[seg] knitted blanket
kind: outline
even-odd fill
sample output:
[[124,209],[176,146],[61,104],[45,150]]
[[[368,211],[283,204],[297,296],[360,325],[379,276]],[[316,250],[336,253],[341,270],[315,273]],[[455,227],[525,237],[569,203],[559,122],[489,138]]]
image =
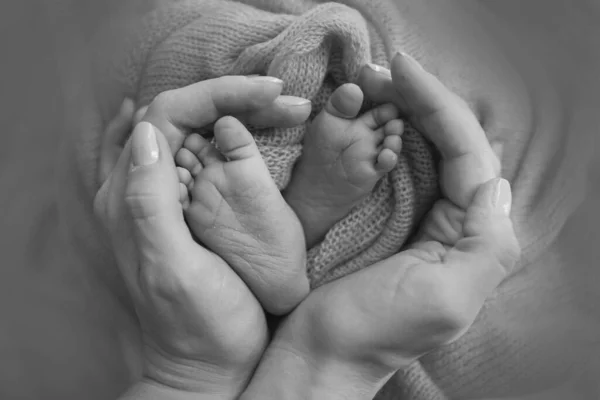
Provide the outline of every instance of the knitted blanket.
[[[182,1],[155,0],[168,7],[144,17],[141,26],[129,19],[130,32],[122,32],[122,22],[107,30],[113,35],[105,50],[96,45],[91,47],[99,56],[94,62],[94,87],[88,90],[86,79],[82,80],[81,94],[71,98],[66,130],[74,135],[66,137],[57,159],[60,172],[57,180],[61,227],[69,246],[64,255],[80,257],[83,268],[94,273],[94,286],[102,279],[112,291],[126,299],[119,287],[119,275],[109,252],[101,243],[90,206],[98,188],[96,175],[100,136],[125,94],[147,103],[156,92],[188,83],[190,74],[198,74],[197,80],[227,72],[218,70],[216,59],[208,59],[206,65],[191,67],[198,59],[177,39],[194,31],[202,32],[194,41],[216,54],[230,54],[229,65],[239,65],[237,59],[247,48],[231,53],[222,51],[231,44],[231,37],[220,36],[215,48],[208,47],[203,22],[225,29],[235,20],[244,25],[247,46],[263,43],[263,48],[275,48],[265,58],[273,61],[277,52],[288,55],[285,46],[275,46],[278,38],[292,43],[300,22],[332,21],[329,34],[320,36],[325,49],[331,45],[328,66],[335,65],[341,49],[363,54],[364,59],[386,65],[386,56],[401,49],[413,55],[458,93],[489,110],[484,126],[490,139],[502,139],[505,143],[503,174],[513,185],[514,202],[512,216],[524,256],[514,275],[500,287],[496,296],[488,302],[472,328],[457,342],[429,354],[406,370],[396,375],[380,394],[381,399],[429,400],[499,398],[518,391],[523,381],[536,380],[543,367],[551,369],[548,358],[567,366],[564,358],[547,351],[533,351],[531,342],[550,333],[565,332],[567,346],[551,346],[556,351],[572,349],[574,335],[583,331],[576,322],[558,320],[557,316],[576,320],[583,315],[578,306],[580,299],[597,298],[580,288],[594,285],[576,285],[565,277],[588,275],[575,273],[554,247],[548,248],[583,195],[585,161],[591,148],[587,134],[597,121],[595,109],[582,117],[583,104],[597,104],[591,101],[573,101],[538,69],[529,77],[528,88],[536,88],[535,98],[528,98],[534,92],[520,93],[519,81],[505,75],[497,57],[489,64],[482,49],[469,55],[470,45],[455,48],[434,42],[426,35],[425,15],[436,14],[431,22],[441,25],[450,42],[463,43],[472,37],[478,39],[485,36],[485,30],[477,30],[470,14],[464,14],[463,21],[450,11],[466,2],[403,0],[337,0],[352,8],[312,0],[244,0],[246,6],[218,1]],[[117,367],[116,377],[129,372],[132,380],[139,374],[135,337],[130,342],[110,351],[127,356],[126,367]],[[353,68],[339,67],[329,71],[321,86],[352,79]],[[341,262],[319,276],[311,270],[314,286],[347,272]],[[276,62],[261,64],[245,73],[270,73],[269,68],[285,71],[280,65],[295,65],[285,55]],[[425,168],[413,168],[420,158],[405,150],[408,173],[414,183]],[[276,33],[261,36],[254,25],[256,21],[277,25]],[[385,244],[383,230],[359,255],[366,254],[379,243]],[[531,324],[538,325],[542,315],[558,323],[535,331]],[[385,210],[392,210],[396,198],[412,201],[391,190]],[[270,167],[281,188],[285,185],[285,175]],[[265,155],[269,147],[260,132],[255,132]],[[324,25],[316,24],[306,36],[313,39]],[[306,76],[299,70],[288,78],[287,93],[296,76]],[[243,6],[247,14],[229,18],[223,16],[235,14]],[[129,323],[111,323],[121,333]],[[341,40],[340,32],[352,32],[351,40]],[[407,207],[415,224],[419,211]],[[390,189],[391,174],[382,184]],[[301,142],[299,131],[287,131],[297,135],[294,140]],[[400,188],[409,191],[415,188],[409,184]],[[150,81],[157,82],[160,87],[148,87]],[[179,68],[173,68],[173,59],[179,60]],[[572,105],[573,110],[563,110],[563,105]],[[489,42],[482,40],[485,49],[490,49]],[[413,25],[406,14],[416,17]],[[316,95],[312,98],[316,106],[320,103]],[[281,146],[287,153],[293,146]],[[270,132],[286,138],[283,132]],[[520,58],[533,58],[528,53]],[[350,8],[360,11],[364,18]]]
[[[267,2],[254,2],[258,7],[238,2],[219,0],[196,0],[170,3],[145,17],[143,23],[131,36],[123,58],[115,61],[116,69],[96,76],[108,76],[140,105],[148,104],[159,92],[226,75],[264,74],[281,78],[285,83],[283,93],[311,99],[313,106],[312,119],[324,106],[333,90],[342,84],[355,81],[362,66],[368,62],[388,66],[390,49],[386,48],[383,40],[358,11],[342,4],[330,3],[308,7],[310,2],[303,3],[299,14],[284,13],[286,1],[274,7],[266,7]],[[308,251],[307,273],[313,288],[329,281],[373,264],[398,252],[406,241],[419,220],[437,198],[438,188],[434,155],[425,139],[409,126],[403,135],[403,150],[396,168],[378,183],[374,191],[344,219],[340,221],[328,232],[323,241]],[[302,154],[302,139],[308,124],[299,127],[282,129],[252,129],[263,157],[279,189],[284,189],[289,181],[294,164]],[[114,104],[107,104],[112,111]]]

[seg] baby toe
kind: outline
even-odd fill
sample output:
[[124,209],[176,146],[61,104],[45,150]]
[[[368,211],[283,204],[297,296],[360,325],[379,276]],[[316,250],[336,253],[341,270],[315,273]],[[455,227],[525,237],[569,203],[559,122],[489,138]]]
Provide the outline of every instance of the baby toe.
[[198,134],[191,134],[185,139],[183,147],[193,153],[202,165],[209,165],[213,163],[224,162],[224,158],[214,145],[200,135]]
[[184,184],[187,187],[191,184],[193,183],[193,178],[191,172],[187,169],[178,166],[177,169],[178,176],[180,183]]
[[199,159],[197,155],[193,153],[189,150],[185,148],[181,148],[176,154],[175,159],[176,165],[186,170],[190,173],[192,180],[202,170],[203,166]]
[[230,161],[241,160],[256,157],[262,157],[252,135],[240,121],[233,117],[227,116],[217,121],[214,128],[216,141],[222,154]]
[[399,136],[394,136],[396,135],[392,136],[386,136],[383,142],[383,147],[390,150],[396,154],[400,154],[402,150],[402,138]]
[[187,187],[184,183],[180,182],[179,185],[179,199],[182,206],[185,211],[189,205],[189,192]]
[[338,118],[351,119],[355,118],[357,116],[361,109],[364,96],[362,91],[356,84],[344,84],[338,88],[333,92],[326,105],[324,111]]
[[187,149],[191,152],[195,154],[199,152],[204,147],[205,143],[203,142],[207,141],[200,135],[196,133],[193,133],[186,137],[183,144],[183,148]]
[[200,162],[195,154],[186,148],[182,148],[176,152],[175,159],[176,165],[187,170],[191,172],[196,165]]
[[397,164],[398,158],[397,154],[387,148],[385,148],[378,154],[376,166],[376,170],[382,173],[387,173],[393,170]]
[[390,103],[388,103],[376,107],[364,113],[358,120],[365,124],[369,128],[374,130],[384,126],[389,123],[389,122],[398,118],[399,114],[397,107]]
[[400,119],[393,119],[386,122],[384,128],[384,132],[386,136],[393,136],[391,135],[401,136],[404,132],[404,121]]

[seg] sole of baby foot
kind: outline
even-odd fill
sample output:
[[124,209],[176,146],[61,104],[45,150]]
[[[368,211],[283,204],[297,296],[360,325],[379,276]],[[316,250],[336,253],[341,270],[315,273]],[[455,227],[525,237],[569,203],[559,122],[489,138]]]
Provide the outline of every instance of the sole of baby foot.
[[398,119],[398,110],[394,105],[387,104],[376,107],[359,116],[358,115],[363,99],[362,91],[356,85],[348,84],[340,87],[332,95],[325,108],[314,120],[304,138],[303,153],[295,167],[291,182],[286,189],[285,196],[298,215],[305,229],[307,244],[312,245],[316,239],[306,227],[320,227],[315,235],[321,238],[331,226],[346,215],[373,190],[378,181],[396,166],[402,145],[403,122]]
[[306,272],[306,255],[302,227],[293,211],[284,200],[273,180],[250,133],[239,121],[232,117],[222,117],[215,125],[214,129],[217,148],[199,135],[192,135],[186,139],[183,147],[176,156],[176,164],[190,172],[193,182],[185,184],[189,191],[191,200],[185,212],[187,222],[193,232],[203,244],[220,256],[240,275],[267,311],[276,315],[288,314],[308,293],[309,287]]

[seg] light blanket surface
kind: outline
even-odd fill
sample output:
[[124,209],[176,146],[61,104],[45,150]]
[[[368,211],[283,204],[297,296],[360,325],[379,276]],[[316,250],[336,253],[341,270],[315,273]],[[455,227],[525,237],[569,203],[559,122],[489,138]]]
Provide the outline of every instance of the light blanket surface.
[[[549,21],[561,1],[531,1],[522,26],[515,25],[509,16],[502,20],[502,32],[515,31],[527,59],[540,60],[537,76],[549,75],[548,80],[519,82],[503,75],[504,68],[494,59],[490,65],[486,60],[490,52],[500,53],[499,43],[485,38],[493,24],[479,10],[473,11],[469,1],[345,1],[358,10],[382,32],[386,32],[394,50],[406,50],[474,105],[489,110],[483,124],[491,139],[503,139],[506,145],[503,161],[504,175],[512,181],[514,192],[513,220],[527,259],[490,301],[471,330],[459,342],[426,356],[409,370],[397,375],[384,393],[394,399],[477,399],[502,397],[519,388],[517,384],[537,371],[528,347],[530,339],[571,327],[571,333],[583,332],[581,321],[597,319],[598,289],[592,267],[597,266],[598,219],[597,200],[591,200],[575,222],[548,248],[582,197],[591,136],[598,133],[598,120],[581,114],[599,109],[596,86],[599,57],[593,53],[598,47],[595,21],[577,14],[575,4],[555,22],[544,28],[540,21]],[[47,93],[35,93],[57,77],[34,70],[15,85],[30,82],[32,91],[22,105],[24,111],[6,133],[18,146],[2,147],[2,220],[3,244],[2,314],[5,321],[0,343],[2,353],[0,397],[30,399],[113,399],[139,374],[139,352],[135,318],[127,314],[110,291],[106,291],[98,277],[108,277],[111,290],[116,291],[118,278],[112,259],[98,247],[98,235],[91,216],[95,164],[91,161],[98,152],[94,143],[79,140],[91,131],[101,132],[106,121],[116,110],[104,110],[89,97],[86,76],[80,77],[81,65],[69,58],[60,66],[67,85]],[[40,56],[49,30],[27,41],[32,67],[53,58]],[[315,6],[311,1],[278,2],[283,13],[303,14]],[[35,23],[24,24],[6,39],[20,38],[42,24],[35,16]],[[53,127],[49,113],[60,113],[62,95],[67,126]],[[562,324],[526,331],[549,315]],[[567,59],[574,63],[559,74],[549,68]],[[582,35],[576,43],[590,54],[575,49],[569,30]],[[565,349],[573,348],[573,334],[562,344]],[[510,10],[510,2],[495,2],[497,8]],[[522,93],[537,88],[551,88],[534,95]],[[63,143],[63,151],[55,154],[55,142]],[[433,39],[443,36],[447,41],[442,47]],[[523,4],[513,7],[521,19]],[[530,39],[537,28],[539,37],[534,44]],[[482,46],[461,45],[471,39]],[[581,85],[574,88],[573,76],[580,78]],[[125,39],[117,35],[109,47]],[[571,93],[559,84],[564,78]],[[108,103],[118,104],[121,93]],[[560,26],[564,41],[555,32]],[[84,46],[76,49],[77,54],[85,52]],[[73,40],[79,33],[73,28]]]

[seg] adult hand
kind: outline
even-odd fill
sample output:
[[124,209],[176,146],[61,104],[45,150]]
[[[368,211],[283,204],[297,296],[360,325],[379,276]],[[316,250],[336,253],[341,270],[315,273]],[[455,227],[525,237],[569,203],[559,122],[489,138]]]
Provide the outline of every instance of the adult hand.
[[292,96],[280,96],[284,83],[277,78],[265,76],[246,77],[242,76],[227,76],[201,82],[176,90],[163,92],[157,96],[148,108],[142,119],[151,123],[164,133],[173,152],[180,148],[185,138],[192,130],[207,126],[225,115],[232,115],[244,123],[257,127],[293,127],[307,120],[311,110],[311,105],[309,100]]
[[465,101],[449,90],[437,79],[426,71],[410,56],[400,53],[392,60],[391,71],[371,64],[364,68],[359,78],[359,85],[365,93],[365,97],[377,103],[394,103],[401,111],[404,116],[415,128],[429,139],[441,154],[442,158],[440,165],[440,184],[445,197],[460,208],[465,209],[469,206],[474,194],[480,185],[500,174],[500,162],[491,147],[479,122]]
[[360,83],[367,97],[376,102],[394,102],[415,126],[435,144],[442,156],[441,182],[446,198],[437,203],[423,226],[420,240],[409,249],[361,271],[318,288],[284,321],[266,352],[250,385],[242,397],[247,399],[293,398],[294,393],[301,398],[358,399],[372,398],[385,381],[397,370],[405,367],[425,353],[456,340],[471,326],[484,303],[519,259],[519,249],[509,216],[511,195],[509,182],[498,178],[499,164],[478,122],[467,106],[432,76],[407,57],[399,55],[393,60],[391,72],[375,66],[363,69]]
[[[148,106],[141,107],[133,117],[135,124],[143,120],[149,122],[155,126],[165,135],[173,153],[179,149],[186,136],[193,131],[210,125],[223,116],[231,115],[243,122],[258,127],[294,127],[306,121],[311,111],[311,104],[309,100],[293,96],[280,95],[283,88],[283,82],[277,78],[262,76],[227,76],[200,82],[181,88],[160,93]],[[124,103],[119,115],[108,126],[106,135],[110,136],[103,145],[99,171],[99,182],[103,183],[114,166],[123,149],[124,140],[120,135],[120,126],[132,126],[133,102]]]
[[[244,283],[220,258],[195,242],[183,218],[178,176],[167,137],[147,121],[137,125],[95,199],[95,212],[106,228],[121,273],[131,296],[141,327],[145,367],[143,384],[134,388],[128,398],[143,398],[144,393],[164,396],[189,394],[203,398],[236,398],[248,380],[266,344],[267,332],[264,314],[258,302]],[[247,118],[255,122],[285,124],[301,123],[310,113],[310,104],[289,107],[281,105],[281,85],[276,81],[263,81],[259,84],[248,78],[234,77],[239,93],[234,92],[229,79],[219,79],[203,82],[170,92],[167,97],[173,102],[166,104],[160,95],[149,107],[145,117],[168,129],[172,145],[188,132],[213,122],[222,115],[243,112]],[[126,102],[119,115],[109,127],[102,150],[101,162],[109,169],[119,146],[119,138],[128,134],[133,116],[133,105]]]

